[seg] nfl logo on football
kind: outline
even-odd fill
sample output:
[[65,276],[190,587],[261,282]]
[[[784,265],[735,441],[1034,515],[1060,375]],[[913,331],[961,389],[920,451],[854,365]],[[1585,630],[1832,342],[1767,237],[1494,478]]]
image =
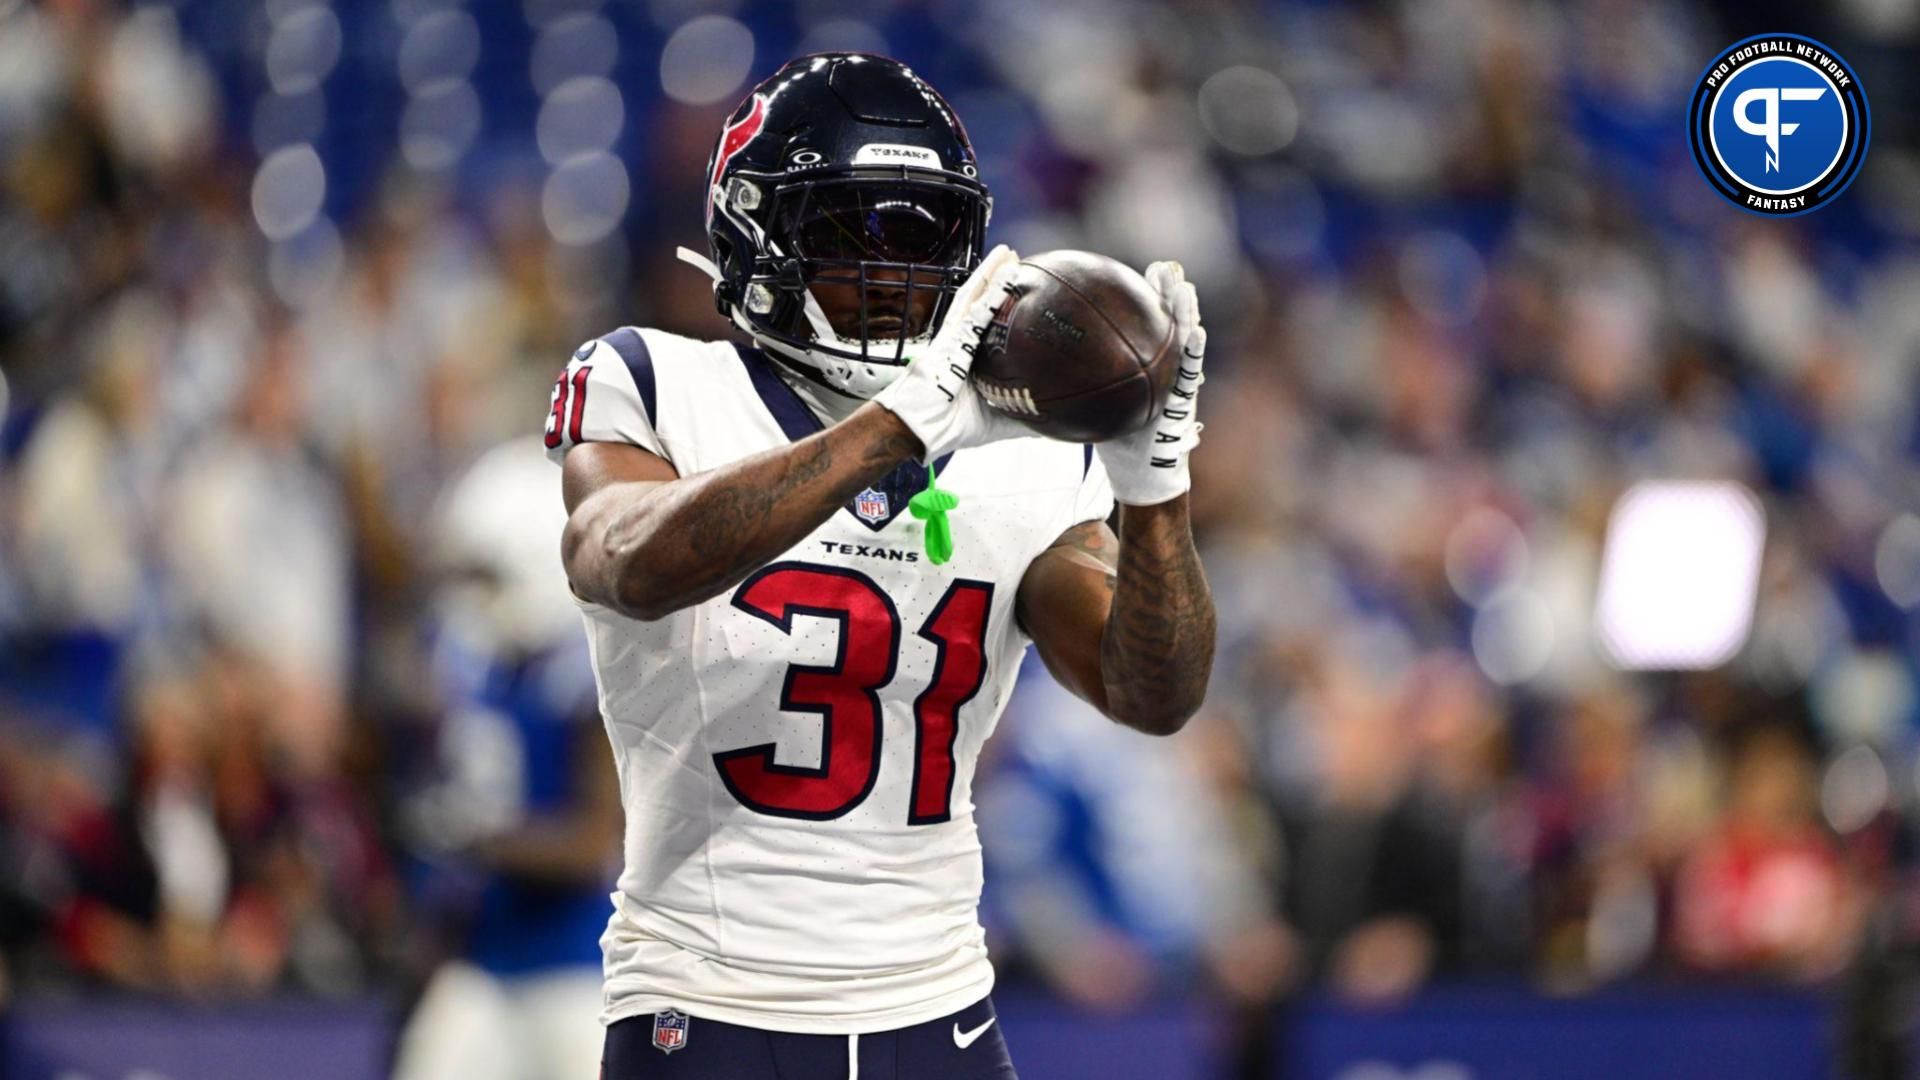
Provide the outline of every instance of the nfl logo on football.
[[876,523],[886,520],[889,516],[889,500],[887,494],[869,487],[858,494],[855,501],[855,512],[863,520]]
[[676,1010],[669,1009],[655,1015],[652,1044],[664,1053],[671,1053],[686,1046],[690,1021],[689,1016]]

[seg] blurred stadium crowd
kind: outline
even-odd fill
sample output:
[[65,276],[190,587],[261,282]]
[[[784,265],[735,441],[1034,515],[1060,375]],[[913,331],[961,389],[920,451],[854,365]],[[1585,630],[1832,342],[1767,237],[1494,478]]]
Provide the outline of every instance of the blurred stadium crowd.
[[[582,640],[557,569],[558,480],[535,445],[552,377],[579,341],[626,322],[718,335],[705,279],[672,261],[677,243],[700,249],[701,163],[743,87],[793,53],[845,46],[899,55],[946,92],[971,129],[996,199],[993,236],[1026,251],[1085,246],[1135,263],[1175,256],[1197,281],[1217,349],[1193,505],[1224,631],[1210,707],[1182,738],[1155,742],[1112,728],[1039,676],[1023,682],[976,786],[1000,967],[1095,1007],[1201,991],[1257,1004],[1318,984],[1359,999],[1393,999],[1435,978],[1502,974],[1567,992],[1633,977],[1873,978],[1915,938],[1916,615],[1920,600],[1920,169],[1912,129],[1918,11],[1905,3],[1697,7],[1655,0],[1367,2],[928,0],[924,3],[317,0],[183,4],[0,0],[0,520],[0,986],[21,993],[111,987],[213,998],[287,992],[348,996],[410,985],[457,952],[496,972],[590,962],[612,835]],[[1705,673],[1627,674],[1610,667],[1589,628],[1607,513],[1629,483],[1654,476],[1735,479],[1759,494],[1769,526],[1752,635],[1733,662]],[[1837,207],[1791,222],[1747,217],[1721,201],[1694,171],[1680,118],[1701,62],[1736,36],[1781,28],[1819,35],[1855,63],[1876,109],[1867,174]],[[519,942],[546,918],[565,942]]]

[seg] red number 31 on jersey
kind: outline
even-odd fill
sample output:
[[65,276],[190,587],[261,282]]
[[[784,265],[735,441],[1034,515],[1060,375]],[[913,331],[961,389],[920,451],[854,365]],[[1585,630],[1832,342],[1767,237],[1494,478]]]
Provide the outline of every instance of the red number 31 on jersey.
[[556,380],[552,396],[550,413],[545,428],[545,447],[556,450],[562,443],[564,426],[565,439],[576,444],[580,441],[589,379],[592,365],[583,365],[569,372],[564,370]]
[[[894,602],[869,578],[851,569],[798,562],[772,563],[744,581],[732,598],[732,606],[791,634],[795,614],[831,619],[839,623],[838,657],[830,666],[791,665],[780,694],[782,711],[820,715],[824,742],[819,767],[787,766],[774,761],[774,744],[762,744],[714,754],[714,762],[727,789],[746,807],[773,816],[825,820],[843,816],[865,800],[879,776],[883,730],[880,691],[894,678],[902,628]],[[994,589],[990,582],[956,579],[917,634],[935,645],[937,657],[930,683],[914,701],[915,746],[908,819],[910,826],[950,821],[959,710],[977,694],[986,678],[985,638]]]

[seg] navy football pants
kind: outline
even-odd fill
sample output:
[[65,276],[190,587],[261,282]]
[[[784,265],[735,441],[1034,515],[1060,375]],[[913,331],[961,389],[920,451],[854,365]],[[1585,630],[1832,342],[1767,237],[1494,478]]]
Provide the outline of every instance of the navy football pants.
[[655,1046],[656,1015],[648,1014],[618,1021],[607,1029],[601,1080],[1017,1080],[989,998],[985,999],[948,1017],[897,1030],[853,1036],[798,1034],[772,1032],[695,1017],[688,1018],[679,1048],[667,1053]]

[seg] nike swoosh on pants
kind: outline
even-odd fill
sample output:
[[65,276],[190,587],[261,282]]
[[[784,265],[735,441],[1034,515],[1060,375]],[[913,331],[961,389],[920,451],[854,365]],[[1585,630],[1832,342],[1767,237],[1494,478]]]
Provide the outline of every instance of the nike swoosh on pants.
[[969,1047],[976,1041],[995,1023],[996,1017],[990,1017],[987,1021],[968,1032],[962,1032],[957,1022],[953,1026],[953,1039],[956,1046],[963,1050]]

